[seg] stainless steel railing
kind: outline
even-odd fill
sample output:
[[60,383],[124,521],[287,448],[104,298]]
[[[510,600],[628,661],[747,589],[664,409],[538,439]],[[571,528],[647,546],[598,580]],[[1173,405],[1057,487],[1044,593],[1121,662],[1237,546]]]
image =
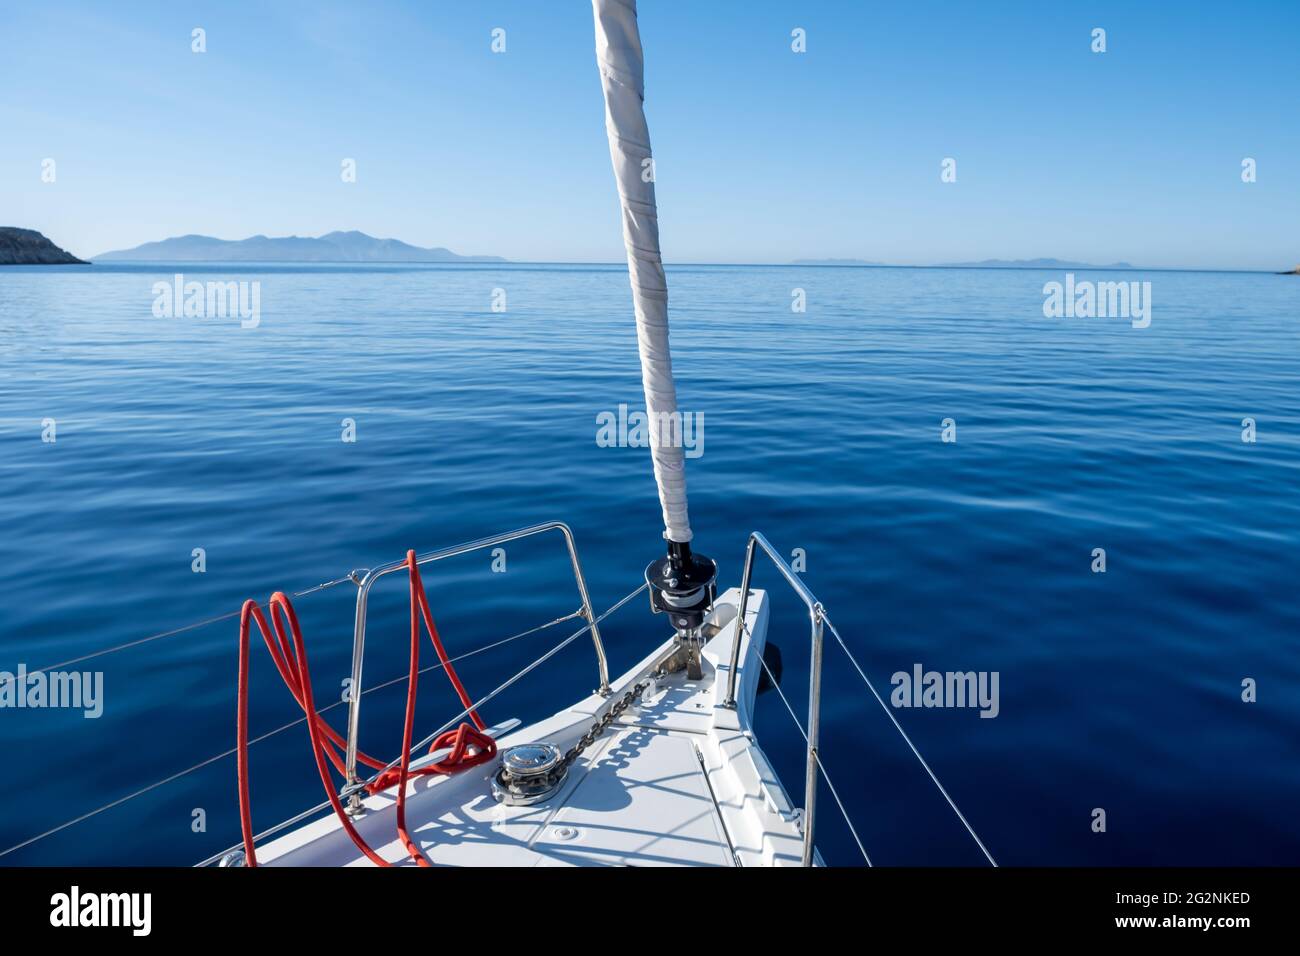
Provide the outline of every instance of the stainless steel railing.
[[[599,694],[609,694],[609,680],[607,659],[570,528],[562,522],[552,521],[457,545],[415,557],[418,566],[500,545],[512,541],[552,531],[559,531],[564,537],[582,604],[578,614],[588,623],[597,657],[599,677]],[[358,690],[362,685],[367,607],[369,592],[378,579],[408,567],[405,558],[359,573],[354,635],[347,736],[345,791],[352,791],[352,801],[359,800],[356,787],[360,782],[356,773],[361,696]]]
[[761,533],[754,531],[749,537],[741,584],[741,595],[737,618],[737,635],[732,645],[725,706],[736,708],[735,689],[741,641],[740,632],[744,625],[753,565],[757,547],[761,547],[809,610],[811,626],[811,655],[808,724],[806,732],[807,747],[803,825],[804,837],[802,864],[811,867],[814,857],[814,841],[817,777],[820,762],[818,758],[823,634],[826,615],[823,606]]
[[[807,732],[799,725],[798,718],[770,671],[768,676],[807,743],[805,790],[803,865],[809,866],[813,864],[817,776],[819,770],[825,778],[828,789],[867,865],[874,865],[820,756],[819,737],[823,631],[829,629],[859,676],[991,866],[997,866],[995,859],[876,689],[827,614],[823,606],[761,533],[753,532],[749,538],[742,580],[736,639],[732,646],[725,706],[736,708],[735,691],[740,642],[740,630],[744,625],[754,558],[758,547],[763,550],[809,609],[812,645],[808,723]],[[760,660],[766,671],[768,665]]]

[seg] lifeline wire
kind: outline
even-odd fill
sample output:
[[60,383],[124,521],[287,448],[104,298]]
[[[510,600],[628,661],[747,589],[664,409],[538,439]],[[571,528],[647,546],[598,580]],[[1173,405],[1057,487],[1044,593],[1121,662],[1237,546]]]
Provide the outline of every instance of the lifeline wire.
[[[1,851],[0,858],[5,856],[86,820],[130,801],[236,753],[237,748],[232,748],[208,758],[190,767],[67,821],[53,828]],[[450,659],[454,663],[510,643],[580,616],[579,610],[549,622],[467,652]],[[307,718],[303,716],[250,740],[250,745],[266,740],[303,723]],[[407,680],[408,675],[404,674],[362,691],[363,696],[392,686]],[[343,705],[344,701],[340,700],[321,708],[317,713],[323,713]],[[440,662],[421,669],[421,674],[443,667]],[[222,620],[239,615],[235,613],[214,619]],[[167,635],[162,634],[133,643],[137,643]],[[310,589],[317,590],[342,581]],[[108,653],[114,649],[109,649],[98,653]],[[201,626],[197,624],[188,627]]]

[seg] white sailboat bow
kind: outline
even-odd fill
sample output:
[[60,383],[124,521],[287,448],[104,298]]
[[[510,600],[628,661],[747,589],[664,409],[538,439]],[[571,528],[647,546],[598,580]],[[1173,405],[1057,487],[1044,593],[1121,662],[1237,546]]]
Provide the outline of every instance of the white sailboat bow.
[[[802,821],[753,738],[750,708],[758,683],[768,617],[765,595],[755,594],[746,610],[746,628],[737,628],[739,594],[734,588],[717,599],[703,656],[704,679],[690,680],[669,662],[679,647],[670,639],[610,684],[609,695],[595,693],[526,728],[511,720],[494,728],[501,754],[517,753],[543,781],[536,792],[499,800],[500,758],[457,773],[416,778],[406,785],[406,827],[427,859],[435,865],[540,866],[607,865],[799,865],[803,860]],[[322,817],[257,841],[256,856],[259,865],[318,866],[370,865],[333,814]],[[386,863],[411,864],[411,857],[395,829],[396,788],[365,796],[349,815],[360,836]],[[728,662],[736,639],[740,639],[739,707],[724,707]],[[547,760],[561,760],[585,741],[589,741],[558,778],[548,777]],[[239,850],[226,862],[244,862]]]

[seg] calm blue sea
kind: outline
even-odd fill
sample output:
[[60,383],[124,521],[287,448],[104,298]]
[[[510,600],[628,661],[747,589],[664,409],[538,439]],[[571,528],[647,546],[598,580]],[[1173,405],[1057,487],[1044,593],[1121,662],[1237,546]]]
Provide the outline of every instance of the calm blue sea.
[[[786,554],[803,548],[806,578],[883,694],[897,670],[997,671],[1000,714],[983,720],[974,709],[899,709],[897,715],[1001,864],[1300,864],[1300,390],[1300,278],[1228,272],[1078,273],[1076,278],[1150,281],[1153,321],[1143,330],[1122,319],[1045,319],[1043,285],[1063,272],[819,267],[676,266],[670,270],[674,356],[682,408],[704,415],[704,454],[687,466],[696,547],[718,558],[724,584],[736,584],[746,533],[759,528]],[[76,269],[3,269],[0,281],[0,671],[48,665],[237,610],[244,598],[303,588],[419,551],[553,518],[573,526],[596,604],[604,608],[632,589],[661,548],[658,504],[645,450],[597,446],[596,415],[642,401],[626,270],[622,266],[484,265],[354,267],[100,265]],[[0,743],[12,796],[0,822],[0,851],[229,750],[234,742],[237,622],[227,619],[73,666],[103,672],[103,712],[0,708]],[[872,857],[879,864],[979,863],[982,858],[837,648],[826,648],[824,759]],[[227,756],[1,858],[0,864],[190,863],[238,841],[234,758]],[[464,653],[577,607],[556,537],[509,546],[502,574],[486,553],[445,563],[425,574],[436,615],[452,653]],[[254,822],[261,829],[322,798],[302,725],[253,746]],[[260,281],[261,325],[245,330],[233,319],[154,318],[152,285],[180,271],[193,280]],[[354,589],[347,584],[300,599],[318,700],[337,700],[348,672]],[[593,687],[595,662],[584,638],[485,710],[488,720],[541,717]],[[405,579],[392,576],[374,599],[365,676],[369,687],[406,673]],[[786,691],[797,709],[807,704],[807,618],[766,568],[756,584],[771,588]],[[470,690],[482,694],[570,632],[564,627],[522,639],[459,665]],[[793,792],[800,791],[802,743],[778,697],[759,699],[760,740]],[[605,623],[613,670],[620,672],[666,634],[640,598]],[[253,735],[269,732],[298,716],[261,646],[253,647]],[[362,746],[387,759],[401,744],[401,684],[366,696]],[[824,789],[819,844],[829,862],[854,864],[859,856]],[[422,722],[451,716],[452,693],[435,673],[422,682]],[[807,312],[791,312],[793,290],[805,290]],[[957,442],[940,440],[945,418],[956,421]],[[1242,442],[1244,418],[1254,418],[1258,441]],[[505,290],[506,312],[492,312],[494,289]]]

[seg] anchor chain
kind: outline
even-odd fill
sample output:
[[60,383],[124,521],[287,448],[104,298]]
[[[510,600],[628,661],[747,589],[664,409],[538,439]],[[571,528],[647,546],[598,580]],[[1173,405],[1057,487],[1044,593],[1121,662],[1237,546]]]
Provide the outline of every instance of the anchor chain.
[[567,752],[552,773],[556,777],[562,776],[569,766],[619,717],[637,700],[641,697],[653,681],[646,678],[636,684],[607,710],[605,714],[589,728]]
[[547,799],[557,791],[565,780],[568,769],[587,748],[594,742],[630,707],[642,696],[657,676],[658,672],[633,686],[607,708],[599,719],[562,756],[557,746],[548,743],[526,744],[505,751],[501,768],[491,778],[491,793],[498,802],[512,806],[529,806]]

